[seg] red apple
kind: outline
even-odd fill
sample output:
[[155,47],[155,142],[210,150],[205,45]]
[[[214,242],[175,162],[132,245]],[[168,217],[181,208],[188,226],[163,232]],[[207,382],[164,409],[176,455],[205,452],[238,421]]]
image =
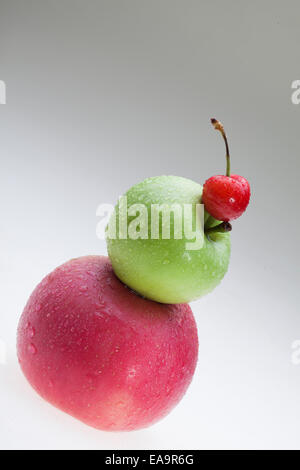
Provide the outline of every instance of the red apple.
[[198,343],[196,324],[190,307],[186,304],[170,305],[157,303],[140,297],[120,282],[114,274],[109,259],[101,256],[88,256],[69,261],[46,276],[33,292],[25,308],[19,323],[17,345],[19,362],[26,377],[35,390],[50,403],[89,425],[102,430],[125,431],[146,427],[165,416],[180,400],[190,384],[197,363]]

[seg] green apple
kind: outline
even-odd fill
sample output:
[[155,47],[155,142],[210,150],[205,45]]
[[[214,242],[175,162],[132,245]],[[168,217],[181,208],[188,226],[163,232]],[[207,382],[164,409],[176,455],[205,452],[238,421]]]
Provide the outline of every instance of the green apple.
[[[120,198],[107,229],[107,242],[108,252],[115,273],[122,282],[144,297],[163,303],[185,303],[196,299],[212,291],[220,282],[227,271],[230,255],[230,234],[211,230],[220,223],[204,212],[204,206],[200,206],[201,202],[202,186],[191,180],[175,176],[150,177],[126,191],[125,198]],[[201,221],[201,208],[204,216]],[[123,207],[126,202],[127,213]],[[170,216],[168,222],[168,207]]]

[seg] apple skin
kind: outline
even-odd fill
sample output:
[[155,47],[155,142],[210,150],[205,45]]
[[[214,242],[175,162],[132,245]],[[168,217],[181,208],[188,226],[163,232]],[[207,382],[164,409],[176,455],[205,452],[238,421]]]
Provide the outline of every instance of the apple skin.
[[[184,236],[180,239],[174,239],[174,221],[171,217],[171,239],[162,239],[160,226],[160,234],[159,239],[151,239],[151,204],[170,204],[177,203],[183,208],[184,204],[190,204],[194,205],[201,203],[202,187],[193,181],[185,178],[174,176],[160,176],[149,178],[129,189],[126,194],[128,207],[136,203],[143,204],[147,207],[148,215],[148,239],[130,239],[120,239],[118,229],[116,239],[107,237],[107,247],[114,271],[120,280],[145,297],[159,302],[172,304],[189,302],[197,299],[210,292],[220,283],[228,269],[230,254],[230,233],[214,233],[204,237],[203,248],[196,250],[186,250],[186,243],[191,241]],[[209,226],[216,226],[219,222],[211,217]],[[119,205],[117,204],[115,210],[117,221],[119,216]],[[128,225],[134,217],[128,217]],[[210,215],[205,213],[205,220]]]
[[197,328],[189,305],[164,305],[144,299],[133,292],[118,280],[114,274],[109,259],[101,256],[88,256],[71,260],[56,269],[42,280],[30,297],[19,322],[17,340],[18,359],[24,374],[34,389],[46,400],[58,408],[91,426],[101,430],[118,431],[130,431],[148,426],[165,416],[182,398],[192,379],[197,362],[198,348]]

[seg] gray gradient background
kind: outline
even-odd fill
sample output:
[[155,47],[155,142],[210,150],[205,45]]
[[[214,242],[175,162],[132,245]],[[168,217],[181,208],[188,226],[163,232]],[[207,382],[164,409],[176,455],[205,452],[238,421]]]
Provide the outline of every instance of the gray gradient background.
[[[300,1],[284,1],[103,0],[0,0],[0,78],[7,83],[7,104],[0,106],[1,177],[0,184],[1,217],[0,222],[1,244],[0,284],[1,288],[0,337],[8,346],[7,365],[0,365],[0,448],[81,448],[85,449],[192,448],[300,448],[300,366],[291,364],[292,342],[300,337],[299,292],[299,219],[298,215],[300,150],[299,128],[300,107],[291,103],[291,82],[299,78]],[[211,175],[222,172],[225,166],[223,142],[210,126],[209,117],[216,117],[224,122],[229,136],[232,155],[232,171],[248,177],[252,187],[252,200],[246,215],[234,223],[230,269],[222,284],[210,295],[192,304],[199,328],[200,350],[198,369],[187,395],[171,414],[155,426],[134,433],[112,434],[94,430],[53,408],[35,394],[22,376],[15,357],[15,335],[18,318],[31,291],[46,273],[70,258],[87,254],[106,253],[105,243],[96,238],[96,208],[101,202],[112,203],[131,185],[149,176],[164,174],[180,175],[202,182]]]

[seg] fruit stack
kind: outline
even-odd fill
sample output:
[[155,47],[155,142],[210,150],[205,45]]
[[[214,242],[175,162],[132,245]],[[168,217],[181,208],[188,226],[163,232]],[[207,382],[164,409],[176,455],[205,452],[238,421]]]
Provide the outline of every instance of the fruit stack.
[[[64,264],[45,277],[30,296],[19,323],[17,342],[18,359],[24,374],[35,390],[50,403],[96,429],[115,431],[128,431],[148,426],[165,416],[181,399],[190,383],[196,367],[198,351],[197,327],[188,303],[212,291],[219,283],[227,271],[230,254],[230,221],[240,216],[247,207],[250,196],[250,188],[246,178],[230,174],[230,160],[227,138],[220,121],[212,120],[214,127],[221,132],[225,142],[227,163],[226,175],[213,176],[206,181],[203,188],[191,180],[174,176],[164,176],[149,178],[131,188],[125,195],[128,210],[124,219],[120,198],[108,227],[107,245],[109,257],[89,256],[74,259]],[[204,206],[203,217],[199,224],[199,208]],[[171,217],[163,219],[162,211],[171,207],[165,214]],[[158,229],[153,223],[158,220]]]

